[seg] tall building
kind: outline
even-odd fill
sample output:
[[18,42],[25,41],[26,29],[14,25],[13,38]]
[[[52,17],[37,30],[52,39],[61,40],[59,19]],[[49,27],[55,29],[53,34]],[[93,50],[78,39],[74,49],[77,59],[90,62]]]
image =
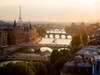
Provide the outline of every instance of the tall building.
[[15,19],[14,22],[13,27],[16,28],[17,26]]
[[17,24],[15,20],[13,26],[12,35],[14,36],[15,40],[14,40],[16,45],[17,44],[25,43],[26,41],[25,31],[22,29],[17,27]]
[[22,26],[22,22],[21,11],[21,5],[19,8],[19,18],[18,25],[21,26]]
[[0,33],[0,47],[7,45],[7,33],[5,31],[1,30]]

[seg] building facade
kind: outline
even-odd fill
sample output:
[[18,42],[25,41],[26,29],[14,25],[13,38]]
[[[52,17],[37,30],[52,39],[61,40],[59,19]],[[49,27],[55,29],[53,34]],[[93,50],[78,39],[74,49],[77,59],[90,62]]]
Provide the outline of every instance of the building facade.
[[1,30],[0,33],[0,45],[1,47],[7,45],[7,33],[5,31]]

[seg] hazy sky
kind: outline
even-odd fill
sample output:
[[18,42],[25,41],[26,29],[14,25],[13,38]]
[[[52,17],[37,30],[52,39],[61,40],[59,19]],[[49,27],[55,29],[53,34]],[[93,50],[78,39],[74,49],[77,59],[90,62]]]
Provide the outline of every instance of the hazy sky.
[[83,21],[100,20],[100,0],[0,0],[0,19],[3,20],[9,20],[11,21],[15,19],[18,20],[19,14],[19,6],[23,7],[22,8],[22,17],[24,21],[41,21],[58,22],[70,22]]

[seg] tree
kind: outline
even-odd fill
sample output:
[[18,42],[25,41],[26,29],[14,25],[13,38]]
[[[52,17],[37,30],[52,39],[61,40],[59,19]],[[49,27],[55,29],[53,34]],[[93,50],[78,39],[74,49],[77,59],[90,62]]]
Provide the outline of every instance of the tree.
[[80,46],[81,42],[80,33],[77,33],[74,37],[71,42],[72,47],[71,50],[71,55],[75,53],[82,48]]
[[67,61],[68,60],[64,57],[61,57],[61,58],[57,60],[53,66],[53,69],[57,70],[59,73],[60,71],[63,67],[64,65]]
[[22,62],[18,62],[16,63],[8,63],[8,64],[3,66],[0,70],[0,74],[3,75],[36,75],[34,73],[26,63]]
[[81,43],[80,34],[76,34],[72,40],[71,43],[72,47],[79,47]]
[[[0,68],[0,74],[3,75],[47,75],[47,68],[46,64],[45,64],[42,62],[38,62],[28,61],[30,62],[25,63],[27,62],[18,62],[14,63],[12,62],[7,64]],[[51,64],[47,64],[48,66]],[[50,73],[49,70],[48,72]],[[50,68],[50,67],[49,66],[49,68]]]
[[65,57],[66,59],[70,59],[69,58],[71,55],[70,51],[69,51],[65,49],[61,50],[60,49],[61,57]]
[[60,52],[57,50],[53,50],[53,51],[50,57],[50,60],[52,64],[56,62],[56,60],[58,60],[61,56]]
[[43,61],[43,62],[46,66],[47,71],[47,75],[51,75],[52,67],[52,65],[50,61]]
[[[35,69],[35,75],[47,75],[47,71],[46,66],[44,63],[40,62],[33,62],[33,64],[32,64]],[[33,70],[34,70],[34,69],[33,68]]]
[[81,49],[81,47],[79,47],[73,46],[70,51],[72,56],[74,54]]
[[43,37],[44,33],[46,33],[46,29],[43,27],[39,27],[38,26],[37,31],[41,37],[42,35]]
[[84,30],[82,33],[82,43],[85,47],[87,44],[87,40],[88,42],[87,38],[88,40],[87,34]]

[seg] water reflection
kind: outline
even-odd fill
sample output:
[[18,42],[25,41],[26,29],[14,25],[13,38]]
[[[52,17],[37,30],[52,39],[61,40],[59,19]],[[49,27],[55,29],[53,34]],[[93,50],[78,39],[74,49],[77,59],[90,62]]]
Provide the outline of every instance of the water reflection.
[[48,35],[45,35],[45,38],[48,38]]
[[53,29],[45,32],[48,33],[52,33],[49,35],[45,35],[45,38],[58,38],[56,39],[60,38],[64,39],[68,38],[66,39],[72,39],[72,37],[73,36],[69,35],[67,37],[64,35],[58,36],[60,35],[55,35],[55,37],[51,34],[54,33],[59,33],[66,34],[65,30],[63,29]]
[[[67,37],[64,35],[58,36],[60,35],[55,35],[55,37],[51,34],[48,36],[49,35],[45,35],[45,38],[41,38],[43,39],[38,43],[41,44],[58,44],[63,45],[61,44],[65,45],[69,45],[72,39],[72,37],[73,36],[69,35]],[[48,33],[65,33],[66,34],[65,30],[63,29],[56,29],[52,30],[46,31]],[[53,43],[53,42],[56,38],[56,42],[55,40],[56,43]]]
[[55,35],[56,40],[57,39],[61,37],[59,35]]
[[49,37],[52,38],[53,38],[53,35],[51,33]]
[[68,39],[72,39],[72,36],[70,35],[67,36]]
[[58,51],[65,49],[67,50],[67,48],[62,48],[58,49]]
[[66,36],[64,35],[61,36],[62,39],[66,39]]
[[52,52],[54,50],[48,47],[42,47],[40,48],[41,52],[47,51]]
[[[55,44],[61,45],[69,45],[72,39],[56,39],[56,43]],[[38,43],[40,44],[54,44],[53,42],[54,40],[54,38],[42,38],[42,40]]]

